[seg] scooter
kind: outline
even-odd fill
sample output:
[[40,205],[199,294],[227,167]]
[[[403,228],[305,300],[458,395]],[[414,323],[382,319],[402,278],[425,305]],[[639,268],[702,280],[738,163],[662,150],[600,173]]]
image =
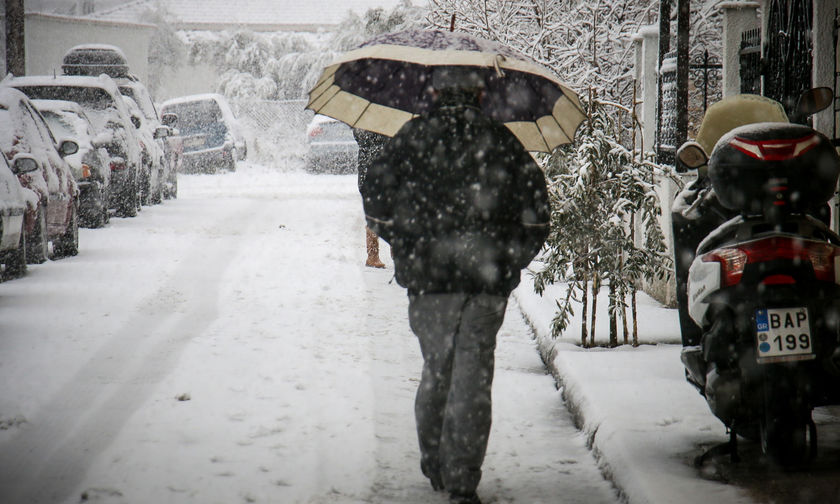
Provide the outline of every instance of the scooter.
[[[681,303],[698,330],[686,339],[681,355],[687,379],[705,398],[713,414],[721,420],[729,432],[729,441],[701,455],[695,462],[700,466],[712,456],[729,453],[733,461],[738,461],[738,436],[760,442],[763,453],[773,462],[786,466],[803,464],[816,456],[817,430],[811,414],[815,407],[840,403],[840,236],[828,228],[825,209],[835,190],[840,172],[840,157],[828,138],[805,125],[782,122],[764,122],[738,126],[718,139],[709,157],[701,145],[690,141],[679,148],[677,158],[688,169],[705,169],[708,182],[701,202],[714,200],[721,220],[727,219],[704,236],[693,254]],[[831,91],[821,88],[808,91],[800,100],[799,112],[803,118],[828,106],[833,98]]]

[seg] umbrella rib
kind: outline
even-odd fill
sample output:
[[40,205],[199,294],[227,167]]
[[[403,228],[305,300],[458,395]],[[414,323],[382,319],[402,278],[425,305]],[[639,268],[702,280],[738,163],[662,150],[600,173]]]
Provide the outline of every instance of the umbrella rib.
[[[330,98],[325,101],[321,108],[322,108],[328,104],[338,93],[342,91],[341,89],[336,86],[336,90],[335,91]],[[319,99],[323,96],[327,94],[327,91],[333,87],[329,86],[326,90],[319,95],[317,99]],[[316,99],[310,99],[310,104],[315,102]]]
[[559,128],[570,142],[573,141],[573,136],[570,136],[561,123],[555,118],[553,114],[550,116],[558,126]]
[[[533,122],[537,128],[538,132],[539,130],[541,140],[543,141],[543,145],[545,146],[546,152],[550,152],[551,150],[548,145],[545,135],[538,121]],[[565,130],[564,133],[565,135]]]
[[[310,103],[313,103],[326,93],[331,87],[331,86],[332,85],[324,87],[324,88],[316,97],[310,96]],[[315,89],[317,89],[317,87],[321,87],[326,80],[326,78],[322,78],[319,82]],[[334,75],[334,71],[332,75]]]
[[361,112],[350,126],[355,128],[357,123],[358,123],[361,118],[367,111],[372,104],[372,102],[368,100],[367,106],[366,104],[364,108]]

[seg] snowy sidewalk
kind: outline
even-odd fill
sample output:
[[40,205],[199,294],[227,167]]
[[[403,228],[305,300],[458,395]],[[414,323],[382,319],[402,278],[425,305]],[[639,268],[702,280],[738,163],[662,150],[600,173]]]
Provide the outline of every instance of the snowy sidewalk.
[[[576,335],[553,340],[550,335],[550,325],[560,288],[552,285],[544,298],[535,294],[528,274],[523,272],[523,281],[514,294],[536,334],[540,350],[563,390],[563,395],[590,444],[603,472],[630,504],[705,504],[709,502],[740,504],[760,502],[783,504],[832,501],[808,495],[810,487],[820,487],[817,494],[838,496],[836,431],[837,416],[815,411],[816,424],[827,431],[820,439],[821,456],[807,473],[787,473],[778,469],[769,469],[757,461],[756,443],[741,443],[743,461],[735,466],[726,460],[709,464],[702,472],[693,466],[693,459],[707,448],[727,440],[723,424],[714,417],[702,397],[685,380],[681,360],[676,311],[664,308],[643,294],[639,301],[639,321],[640,347],[624,346],[613,349],[602,348],[584,349],[576,345],[580,327],[575,320],[567,333]],[[603,312],[597,340],[607,341],[606,302],[600,302]]]

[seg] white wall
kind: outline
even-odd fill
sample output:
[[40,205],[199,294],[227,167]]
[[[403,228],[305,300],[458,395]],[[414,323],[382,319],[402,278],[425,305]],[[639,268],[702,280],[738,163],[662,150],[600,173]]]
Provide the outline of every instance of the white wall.
[[26,17],[25,36],[26,58],[26,71],[28,75],[61,74],[61,61],[66,51],[73,46],[85,43],[99,43],[117,45],[125,54],[132,73],[145,81],[148,76],[148,53],[149,43],[155,29],[154,25],[127,23],[106,22],[80,18],[28,13]]

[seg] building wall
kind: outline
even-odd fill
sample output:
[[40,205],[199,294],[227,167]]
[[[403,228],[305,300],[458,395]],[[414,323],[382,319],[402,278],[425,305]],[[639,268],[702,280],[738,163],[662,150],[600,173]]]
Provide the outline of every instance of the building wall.
[[[149,42],[155,30],[154,25],[96,21],[88,19],[27,13],[25,31],[26,59],[26,73],[30,75],[61,74],[61,61],[66,51],[76,45],[87,43],[111,44],[120,47],[125,54],[132,72],[142,80],[148,77],[148,54]],[[5,75],[5,58],[2,70]]]

